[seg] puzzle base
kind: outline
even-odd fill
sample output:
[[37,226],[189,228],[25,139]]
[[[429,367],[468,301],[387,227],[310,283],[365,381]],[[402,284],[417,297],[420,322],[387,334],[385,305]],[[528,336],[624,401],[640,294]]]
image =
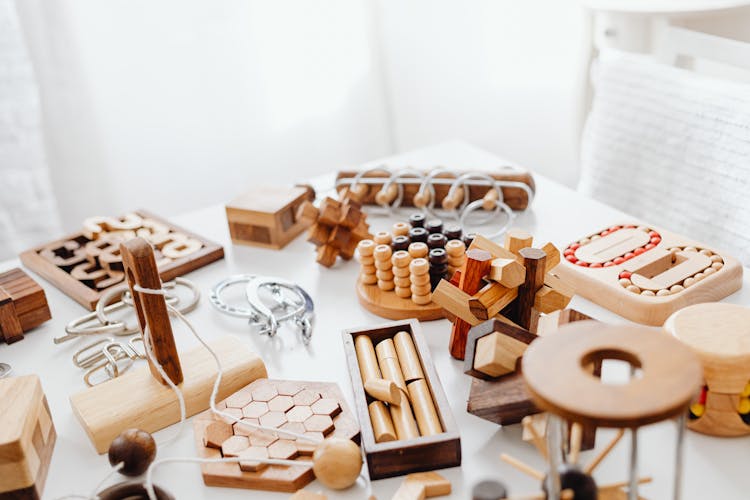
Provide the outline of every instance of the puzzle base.
[[432,302],[426,305],[422,306],[415,304],[411,299],[398,297],[394,292],[390,291],[387,292],[382,290],[375,285],[365,285],[359,279],[356,286],[359,303],[367,310],[376,315],[387,319],[400,320],[414,318],[421,321],[429,321],[445,318],[442,307]]

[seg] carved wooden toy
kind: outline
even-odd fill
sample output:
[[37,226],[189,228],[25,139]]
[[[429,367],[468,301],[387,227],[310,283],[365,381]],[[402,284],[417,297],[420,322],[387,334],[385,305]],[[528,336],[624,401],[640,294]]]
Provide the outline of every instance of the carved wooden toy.
[[471,328],[489,319],[500,316],[532,333],[536,332],[539,315],[565,309],[575,291],[555,274],[560,257],[555,246],[548,242],[542,249],[529,247],[532,243],[532,237],[521,230],[511,230],[506,235],[505,248],[477,234],[466,252],[465,262],[449,281],[441,281],[433,293],[433,301],[443,307],[453,322],[449,349],[452,356],[464,360],[468,333]]
[[154,247],[160,277],[166,282],[224,257],[223,247],[176,226],[150,213],[141,210],[121,217],[92,217],[84,221],[83,230],[47,244],[30,249],[20,254],[21,261],[28,267],[49,281],[66,294],[90,310],[94,309],[101,295],[108,290],[124,281],[123,265],[119,246],[121,242],[138,236],[144,238]]
[[558,275],[575,286],[582,296],[633,321],[660,327],[670,314],[688,305],[704,302],[716,301],[738,290],[742,283],[742,267],[738,261],[721,251],[664,230],[645,225],[625,224],[610,227],[585,237],[570,245],[564,251],[565,261],[557,270]]
[[428,472],[420,472],[407,475],[391,500],[422,500],[426,498],[439,497],[451,494],[452,488],[450,481],[434,471]]
[[[247,457],[247,461],[236,463],[203,463],[201,467],[205,485],[293,492],[303,487],[322,474],[320,461],[313,465],[310,459],[318,447],[313,443],[282,434],[247,428],[237,423],[228,423],[208,410],[194,418],[194,429],[199,456],[204,458]],[[355,417],[348,409],[338,386],[331,383],[260,379],[239,390],[217,405],[219,409],[253,423],[323,438],[336,437],[359,442],[359,427]],[[299,466],[275,465],[252,461],[254,457],[301,461]]]
[[398,222],[394,224],[391,232],[383,231],[376,234],[370,239],[360,241],[357,250],[360,272],[357,284],[357,294],[361,305],[374,314],[391,319],[417,318],[422,321],[444,318],[442,307],[432,301],[432,291],[442,279],[465,263],[465,247],[462,228],[456,224],[444,225],[440,219],[427,219],[421,212],[410,215],[409,222]]
[[[375,328],[345,330],[343,334],[344,347],[355,397],[356,408],[362,428],[362,441],[371,480],[414,472],[460,465],[460,438],[447,401],[431,360],[427,344],[419,329],[418,322],[414,319],[384,324]],[[377,399],[377,393],[365,389],[374,382],[383,379],[393,382],[398,389],[400,401],[394,404],[390,390],[382,399]]]
[[310,201],[306,201],[298,208],[297,219],[303,223],[310,225],[307,240],[315,245],[317,252],[316,262],[329,268],[334,265],[338,256],[345,260],[351,259],[354,255],[357,245],[360,241],[371,237],[365,213],[361,209],[361,205],[351,192],[342,193],[341,202],[327,196],[317,209]]
[[678,311],[668,318],[664,326],[665,330],[690,347],[701,360],[703,367],[704,386],[698,400],[693,402],[690,408],[688,428],[706,434],[720,436],[738,436],[750,434],[750,309],[739,305],[719,303],[707,303],[690,306]]
[[[192,349],[181,356],[177,353],[164,295],[139,291],[136,286],[149,290],[162,289],[151,245],[143,238],[134,238],[122,243],[120,249],[128,282],[142,333],[148,329],[154,356],[170,379],[181,387],[188,417],[208,408],[208,401],[217,373],[214,357],[202,346]],[[178,399],[149,359],[149,366],[140,368],[71,396],[73,410],[99,453],[105,452],[114,438],[125,428],[135,427],[151,433],[181,420]],[[223,398],[258,378],[267,376],[264,362],[235,337],[227,336],[209,344],[221,361],[223,371],[219,397]]]
[[297,212],[302,204],[306,201],[314,201],[315,194],[312,188],[302,186],[288,187],[277,187],[263,186],[254,189],[234,199],[226,205],[226,214],[230,233],[233,243],[252,245],[277,249],[281,249],[300,234],[307,226],[306,221],[297,218]]
[[[630,499],[638,499],[638,427],[677,417],[678,433],[675,457],[675,499],[679,497],[685,417],[691,400],[700,387],[702,378],[700,361],[689,348],[667,334],[637,326],[604,326],[595,322],[577,322],[560,328],[559,332],[536,339],[527,349],[522,362],[523,377],[535,403],[550,414],[547,442],[549,466],[547,475],[539,478],[544,481],[549,498],[560,499],[562,490],[573,489],[573,498],[597,498],[597,487],[590,474],[577,468],[573,458],[561,463],[562,422],[630,430],[631,439],[630,478],[621,487],[627,486]],[[619,385],[603,384],[589,372],[591,364],[608,360],[626,361],[631,367],[631,380]]]
[[0,379],[0,399],[4,408],[0,414],[0,477],[0,500],[37,500],[41,498],[56,438],[56,434],[45,395],[38,377],[33,375]]
[[50,319],[51,315],[44,290],[31,278],[20,269],[16,268],[0,274],[0,342],[4,341],[9,344],[23,339],[23,333],[36,327]]

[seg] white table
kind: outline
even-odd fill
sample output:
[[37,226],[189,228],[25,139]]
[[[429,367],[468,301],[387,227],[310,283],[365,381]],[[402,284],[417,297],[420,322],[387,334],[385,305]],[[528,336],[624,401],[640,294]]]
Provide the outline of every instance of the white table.
[[[359,307],[353,287],[359,266],[351,261],[329,269],[314,264],[313,247],[300,237],[281,252],[231,245],[222,206],[215,206],[173,218],[174,222],[224,245],[227,258],[188,275],[204,292],[199,308],[188,316],[205,339],[233,333],[262,355],[272,378],[337,381],[353,407],[351,386],[343,351],[340,331],[345,328],[386,322]],[[55,498],[72,493],[88,493],[110,469],[106,457],[97,455],[71,411],[68,396],[85,388],[80,371],[71,364],[71,357],[84,341],[54,346],[51,337],[60,335],[66,323],[86,311],[43,279],[33,275],[45,288],[54,318],[16,344],[0,346],[0,360],[12,364],[15,375],[38,373],[49,401],[58,436],[45,490],[45,498]],[[450,357],[447,349],[450,325],[445,319],[421,324],[461,434],[463,466],[440,471],[453,482],[453,498],[469,498],[472,485],[483,478],[496,478],[505,482],[515,497],[539,492],[539,484],[499,460],[500,453],[507,452],[541,469],[544,462],[530,444],[521,441],[520,426],[501,427],[465,412],[471,378],[462,373],[461,363]],[[274,275],[297,281],[312,295],[316,306],[316,327],[308,350],[299,345],[292,331],[280,332],[284,345],[272,347],[267,338],[249,334],[244,321],[220,314],[209,305],[204,295],[219,280],[234,273],[256,273]],[[750,463],[750,438],[719,439],[688,432],[685,446],[684,499],[742,499],[750,497],[746,474]],[[529,230],[538,242],[552,241],[560,248],[576,237],[612,223],[632,219],[621,213],[540,176],[536,176],[537,194],[531,209],[518,217],[515,225]],[[640,491],[652,500],[671,498],[675,426],[669,423],[647,427],[640,432],[640,475],[652,475],[655,481]],[[158,470],[156,480],[180,499],[288,498],[289,494],[274,494],[260,491],[204,487],[197,465],[168,465]],[[384,160],[388,165],[424,167],[439,165],[469,168],[490,168],[502,164],[498,158],[462,143],[449,143]],[[628,445],[625,439],[596,471],[595,478],[601,483],[626,480]],[[186,424],[178,441],[159,450],[159,456],[195,456],[191,425]],[[625,320],[577,296],[570,305],[603,321],[621,322]],[[373,482],[374,492],[381,500],[390,498],[401,482],[401,477]],[[195,343],[187,330],[179,324],[174,329],[180,349]],[[750,303],[747,272],[743,289],[725,300],[735,303]],[[365,498],[361,487],[339,493],[329,492],[329,498]],[[369,217],[373,230],[388,228],[392,221],[384,218]],[[600,431],[597,445],[601,448],[612,432]],[[20,265],[16,260],[0,263],[0,271]],[[324,489],[314,482],[307,489]],[[584,464],[592,452],[583,453]]]

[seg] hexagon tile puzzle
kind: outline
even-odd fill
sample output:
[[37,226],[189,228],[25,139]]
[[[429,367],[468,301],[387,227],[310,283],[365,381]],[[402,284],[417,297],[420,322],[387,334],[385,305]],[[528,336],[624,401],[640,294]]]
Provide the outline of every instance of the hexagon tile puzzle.
[[[291,492],[300,489],[315,479],[311,459],[315,447],[314,443],[271,432],[256,430],[240,425],[228,423],[207,410],[194,418],[194,429],[199,456],[203,458],[247,457],[247,461],[236,463],[209,463],[200,465],[205,485]],[[216,405],[219,409],[253,423],[321,437],[333,436],[355,440],[359,444],[359,426],[356,419],[346,406],[342,393],[335,383],[258,379]],[[300,460],[300,466],[270,465],[251,460],[254,458],[270,458]]]

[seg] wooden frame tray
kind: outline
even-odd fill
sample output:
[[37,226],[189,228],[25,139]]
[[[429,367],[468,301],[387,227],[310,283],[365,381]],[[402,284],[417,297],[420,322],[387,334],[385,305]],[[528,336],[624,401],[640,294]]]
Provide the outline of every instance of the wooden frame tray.
[[[120,285],[125,280],[107,279],[107,286],[100,288],[94,283],[90,286],[75,278],[70,273],[73,267],[87,262],[91,265],[90,272],[102,269],[97,257],[86,254],[82,262],[80,256],[69,265],[58,265],[41,254],[46,250],[62,256],[67,254],[73,256],[76,251],[82,250],[85,245],[93,240],[84,235],[83,230],[54,241],[27,250],[20,254],[20,259],[23,264],[50,282],[59,289],[89,310],[93,310],[102,294],[112,287]],[[159,249],[155,249],[157,263],[161,279],[167,281],[209,264],[224,257],[224,250],[220,245],[184,229],[144,210],[136,210],[136,215],[167,227],[170,233],[180,233],[190,238],[200,241],[202,245],[200,249],[183,257],[165,260]]]
[[[355,399],[356,410],[360,423],[363,450],[367,459],[370,478],[374,480],[410,473],[456,466],[461,465],[461,450],[459,433],[451,412],[450,407],[434,367],[427,343],[422,334],[418,322],[413,319],[387,323],[374,327],[367,327],[348,329],[342,333],[345,353]],[[444,432],[433,436],[422,436],[412,439],[376,443],[367,405],[373,399],[365,393],[355,348],[354,340],[357,335],[368,335],[375,344],[392,336],[401,331],[406,331],[411,335],[429,388]]]

